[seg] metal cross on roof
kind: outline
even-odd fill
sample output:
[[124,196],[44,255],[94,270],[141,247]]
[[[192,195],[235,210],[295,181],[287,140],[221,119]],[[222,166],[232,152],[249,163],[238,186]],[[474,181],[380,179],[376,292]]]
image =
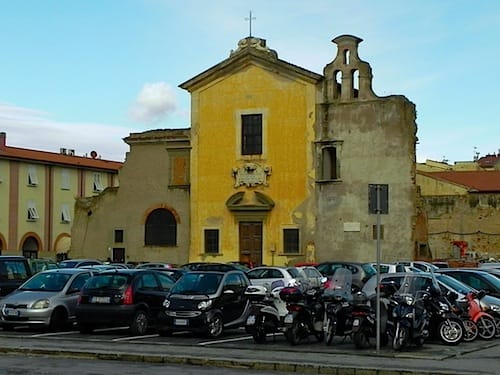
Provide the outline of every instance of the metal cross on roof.
[[249,12],[249,17],[246,17],[245,20],[248,21],[249,21],[249,36],[252,37],[252,20],[254,20],[257,18],[253,17],[252,16],[252,11]]

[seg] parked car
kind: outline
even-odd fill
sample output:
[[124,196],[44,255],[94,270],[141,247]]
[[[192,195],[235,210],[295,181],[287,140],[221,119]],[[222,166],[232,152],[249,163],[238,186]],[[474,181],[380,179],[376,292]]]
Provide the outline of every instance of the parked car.
[[58,263],[59,268],[75,268],[84,266],[97,265],[103,264],[101,261],[93,259],[67,259],[69,260],[64,260]]
[[322,287],[326,279],[316,267],[312,266],[298,266],[297,268],[302,271],[304,272],[305,276],[307,279],[309,288],[318,288]]
[[75,309],[81,288],[92,275],[92,271],[75,268],[56,269],[39,272],[30,278],[17,289],[0,301],[0,325],[4,330],[11,329],[19,325],[32,325],[46,327],[55,331],[65,328],[71,323],[75,321]]
[[401,265],[414,267],[420,269],[421,271],[428,272],[436,271],[437,270],[441,268],[436,265],[425,261],[400,261],[396,263]]
[[237,270],[225,271],[227,272],[207,271],[191,271],[182,276],[171,290],[163,304],[163,308],[158,318],[159,322],[158,329],[160,336],[168,336],[175,331],[186,331],[202,333],[212,338],[219,337],[225,329],[235,328],[244,326],[249,312],[249,300],[245,292],[250,282],[244,272]]
[[0,297],[7,295],[11,292],[16,289],[33,275],[27,258],[20,256],[0,256]]
[[177,281],[178,279],[186,273],[189,272],[188,270],[180,268],[151,268],[151,270],[154,270],[162,272],[173,278],[173,279]]
[[[406,272],[423,272],[422,270],[413,266],[403,264],[395,263],[380,263],[380,273],[385,273]],[[374,268],[377,269],[377,263],[371,263]]]
[[102,272],[90,278],[82,289],[76,309],[76,319],[81,333],[89,333],[99,327],[111,327],[128,326],[132,335],[142,335],[147,333],[148,329],[156,325],[158,314],[162,308],[163,301],[175,283],[174,279],[162,272],[145,269],[117,269]]
[[232,264],[212,262],[191,262],[193,263],[188,263],[181,266],[183,268],[189,271],[217,271],[224,272],[234,270],[242,270],[237,266]]
[[500,279],[489,273],[480,269],[451,268],[446,269],[441,269],[438,273],[443,273],[459,280],[473,288],[477,290],[484,290],[488,294],[500,298]]
[[28,259],[32,273],[33,274],[34,274],[42,271],[59,268],[57,264],[54,260],[41,258],[30,258]]
[[365,282],[378,272],[376,270],[371,263],[354,262],[336,261],[330,261],[321,263],[316,267],[322,274],[324,276],[331,279],[337,268],[345,268],[351,271],[352,275],[352,286],[354,290],[361,290]]
[[136,266],[135,268],[139,269],[152,268],[173,268],[173,265],[168,263],[158,263],[151,262],[147,263],[142,263]]
[[277,281],[282,281],[283,286],[296,285],[303,287],[303,289],[309,289],[309,283],[308,278],[304,272],[298,268],[293,266],[288,267],[282,266],[259,266],[261,267],[256,267],[246,272],[248,279],[249,277],[251,285],[270,286]]

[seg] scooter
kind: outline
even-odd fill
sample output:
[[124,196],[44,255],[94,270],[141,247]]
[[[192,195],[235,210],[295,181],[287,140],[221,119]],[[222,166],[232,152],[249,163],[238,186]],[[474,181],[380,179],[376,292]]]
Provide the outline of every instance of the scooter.
[[350,336],[352,332],[352,325],[353,321],[352,310],[352,273],[348,269],[342,268],[337,268],[334,273],[331,280],[326,285],[322,296],[322,300],[324,304],[324,312],[323,327],[325,344],[330,346],[333,341],[334,336]]
[[429,335],[429,316],[425,306],[425,300],[430,297],[429,292],[421,290],[422,280],[419,280],[418,274],[409,274],[404,277],[398,290],[389,297],[390,301],[390,311],[388,323],[389,332],[393,339],[392,345],[394,350],[399,351],[412,345],[421,347]]
[[467,293],[466,297],[468,304],[468,315],[470,319],[477,325],[478,329],[478,336],[482,339],[488,340],[494,338],[496,334],[496,327],[495,318],[491,315],[483,311],[480,304],[479,299],[484,296],[484,292],[480,290],[479,294],[472,292]]
[[284,286],[283,281],[278,281],[269,286],[261,286],[251,285],[247,287],[245,294],[250,298],[250,312],[247,318],[245,328],[248,333],[251,333],[253,338],[256,343],[264,343],[268,334],[273,334],[282,331],[284,326],[284,318],[287,314],[286,302],[281,299],[279,295]]
[[286,302],[288,313],[284,318],[284,333],[287,340],[293,345],[299,344],[302,340],[307,339],[310,335],[314,335],[318,341],[322,341],[324,336],[323,331],[323,304],[321,300],[322,291],[318,288],[314,288],[304,291],[298,287],[285,287],[280,292],[280,298]]
[[[353,295],[352,312],[352,339],[357,349],[365,349],[371,346],[370,339],[376,339],[377,335],[376,298],[369,300],[364,292],[358,291]],[[387,315],[387,308],[384,301],[380,300],[380,344],[383,346],[387,345],[388,341],[388,336],[386,331]]]

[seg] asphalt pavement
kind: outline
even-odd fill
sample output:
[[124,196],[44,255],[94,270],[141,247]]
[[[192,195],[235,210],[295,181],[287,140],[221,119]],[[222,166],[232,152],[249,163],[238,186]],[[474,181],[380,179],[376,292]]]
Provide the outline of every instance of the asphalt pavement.
[[52,355],[70,358],[84,358],[125,361],[237,368],[246,368],[254,370],[276,371],[299,374],[373,375],[446,374],[496,374],[500,374],[500,340],[484,341],[475,345],[460,345],[448,351],[446,346],[432,346],[438,349],[420,349],[397,352],[390,350],[379,351],[373,350],[337,350],[330,352],[302,351],[300,346],[290,347],[290,350],[266,350],[265,345],[260,346],[258,350],[232,347],[191,346],[168,343],[163,344],[125,341],[106,342],[93,340],[70,340],[63,337],[45,338],[33,338],[6,336],[0,336],[0,353],[23,353],[31,355]]

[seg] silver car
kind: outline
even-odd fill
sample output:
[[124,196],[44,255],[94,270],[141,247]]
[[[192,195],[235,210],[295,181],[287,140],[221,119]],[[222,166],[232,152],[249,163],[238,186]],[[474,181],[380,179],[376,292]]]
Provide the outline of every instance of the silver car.
[[91,270],[72,268],[66,269],[57,269],[40,272],[30,278],[17,289],[0,300],[0,325],[5,331],[21,325],[35,325],[47,327],[53,331],[62,330],[75,320],[75,310],[80,290],[88,279],[95,273]]

